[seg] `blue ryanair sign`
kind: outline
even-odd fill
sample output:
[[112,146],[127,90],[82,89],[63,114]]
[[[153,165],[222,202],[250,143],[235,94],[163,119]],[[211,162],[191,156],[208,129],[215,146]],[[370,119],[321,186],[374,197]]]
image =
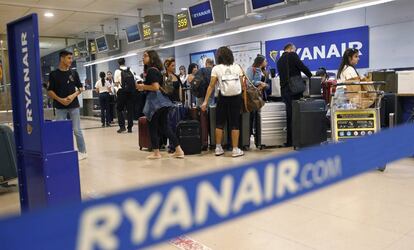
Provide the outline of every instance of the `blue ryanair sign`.
[[357,68],[369,68],[369,27],[367,26],[360,27],[321,33],[295,37],[268,41],[265,42],[266,52],[267,59],[271,68],[276,68],[276,64],[278,60],[283,53],[283,49],[286,44],[291,43],[295,44],[297,49],[297,53],[306,66],[308,66],[310,70],[316,70],[320,67],[324,67],[329,70],[335,70],[339,68],[344,51],[348,48],[355,48],[360,50],[360,60]]
[[214,18],[213,11],[210,1],[206,1],[190,7],[189,6],[189,11],[191,23],[192,27],[193,27],[214,22]]
[[357,175],[384,165],[389,162],[412,155],[414,151],[414,124],[407,124],[400,127],[384,131],[374,135],[356,139],[342,143],[326,145],[284,155],[268,158],[234,167],[137,189],[97,200],[93,200],[61,207],[53,207],[16,217],[0,220],[0,228],[5,228],[0,235],[1,250],[51,250],[140,249],[175,237],[219,224],[283,202],[288,200],[353,177]]

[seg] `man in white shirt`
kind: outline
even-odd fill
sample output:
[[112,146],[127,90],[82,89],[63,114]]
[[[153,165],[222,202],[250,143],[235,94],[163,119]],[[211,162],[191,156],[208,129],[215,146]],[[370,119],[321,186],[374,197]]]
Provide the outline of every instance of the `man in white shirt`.
[[[118,61],[119,67],[120,68],[115,71],[114,76],[115,90],[117,93],[117,104],[118,118],[118,122],[120,129],[116,132],[121,133],[126,132],[125,122],[125,118],[123,114],[124,109],[127,108],[128,129],[128,133],[132,133],[133,122],[135,110],[135,102],[136,96],[135,83],[142,82],[142,79],[138,76],[132,70],[125,66],[125,59],[121,57]],[[131,86],[131,75],[133,79],[133,86]]]

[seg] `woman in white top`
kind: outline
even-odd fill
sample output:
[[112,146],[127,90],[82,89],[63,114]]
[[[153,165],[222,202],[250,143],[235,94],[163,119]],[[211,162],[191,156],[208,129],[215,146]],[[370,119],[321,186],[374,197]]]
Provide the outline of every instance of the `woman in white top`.
[[215,133],[216,139],[216,144],[215,155],[218,156],[225,154],[221,144],[225,125],[229,124],[232,131],[231,132],[233,150],[232,155],[234,157],[244,156],[244,152],[238,148],[240,129],[240,112],[242,105],[242,82],[243,72],[240,66],[234,63],[234,57],[232,51],[226,47],[221,47],[216,51],[216,56],[218,65],[214,66],[212,70],[210,83],[203,103],[201,107],[203,111],[206,111],[209,99],[217,83],[220,85],[220,90],[217,102],[216,113],[216,129]]
[[110,98],[110,94],[112,91],[112,85],[107,81],[105,80],[106,76],[105,72],[100,72],[99,77],[100,75],[100,80],[97,81],[95,85],[96,92],[99,94],[99,98],[101,110],[101,117],[102,127],[106,127],[104,126],[110,127],[110,110],[109,112],[110,104],[109,106]]
[[111,71],[107,71],[106,78],[106,79],[109,83],[111,86],[110,98],[109,107],[109,118],[110,124],[112,123],[114,118],[115,112],[116,97],[115,88],[114,89],[115,85],[113,78],[113,75]]
[[[361,78],[357,71],[355,67],[359,61],[359,49],[348,48],[344,53],[341,64],[338,70],[337,77],[338,81],[343,83],[350,82],[358,82],[365,81],[365,78]],[[362,90],[370,91],[374,90],[372,86],[368,85],[347,85],[346,88],[346,96],[348,100],[358,108],[362,108],[362,109],[370,107],[374,102],[373,98],[374,98],[373,94],[367,94],[355,93]]]
[[354,49],[348,48],[344,53],[341,64],[338,70],[337,77],[341,82],[346,82],[359,81],[361,80],[359,75],[355,67],[358,64],[359,60],[359,51],[358,49]]

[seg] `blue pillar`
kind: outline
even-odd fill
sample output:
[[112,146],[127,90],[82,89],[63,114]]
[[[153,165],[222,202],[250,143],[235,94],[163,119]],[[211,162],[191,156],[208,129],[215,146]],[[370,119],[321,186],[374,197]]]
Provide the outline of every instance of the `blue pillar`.
[[14,130],[16,142],[20,199],[22,211],[27,211],[51,205],[81,200],[79,169],[77,154],[74,150],[72,125],[70,121],[44,121],[42,89],[38,29],[38,19],[36,14],[31,14],[7,25],[9,55],[13,112]]

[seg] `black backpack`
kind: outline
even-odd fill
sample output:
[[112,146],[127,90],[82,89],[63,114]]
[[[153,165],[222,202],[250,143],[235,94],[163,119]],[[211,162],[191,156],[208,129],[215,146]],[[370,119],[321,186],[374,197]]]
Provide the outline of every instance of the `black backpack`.
[[121,71],[121,85],[124,90],[131,93],[135,91],[136,90],[135,85],[136,82],[135,77],[130,68],[128,68],[125,70],[120,69]]
[[210,83],[211,75],[211,68],[202,68],[195,74],[193,81],[189,84],[191,84],[191,94],[199,98],[205,97],[208,87]]

